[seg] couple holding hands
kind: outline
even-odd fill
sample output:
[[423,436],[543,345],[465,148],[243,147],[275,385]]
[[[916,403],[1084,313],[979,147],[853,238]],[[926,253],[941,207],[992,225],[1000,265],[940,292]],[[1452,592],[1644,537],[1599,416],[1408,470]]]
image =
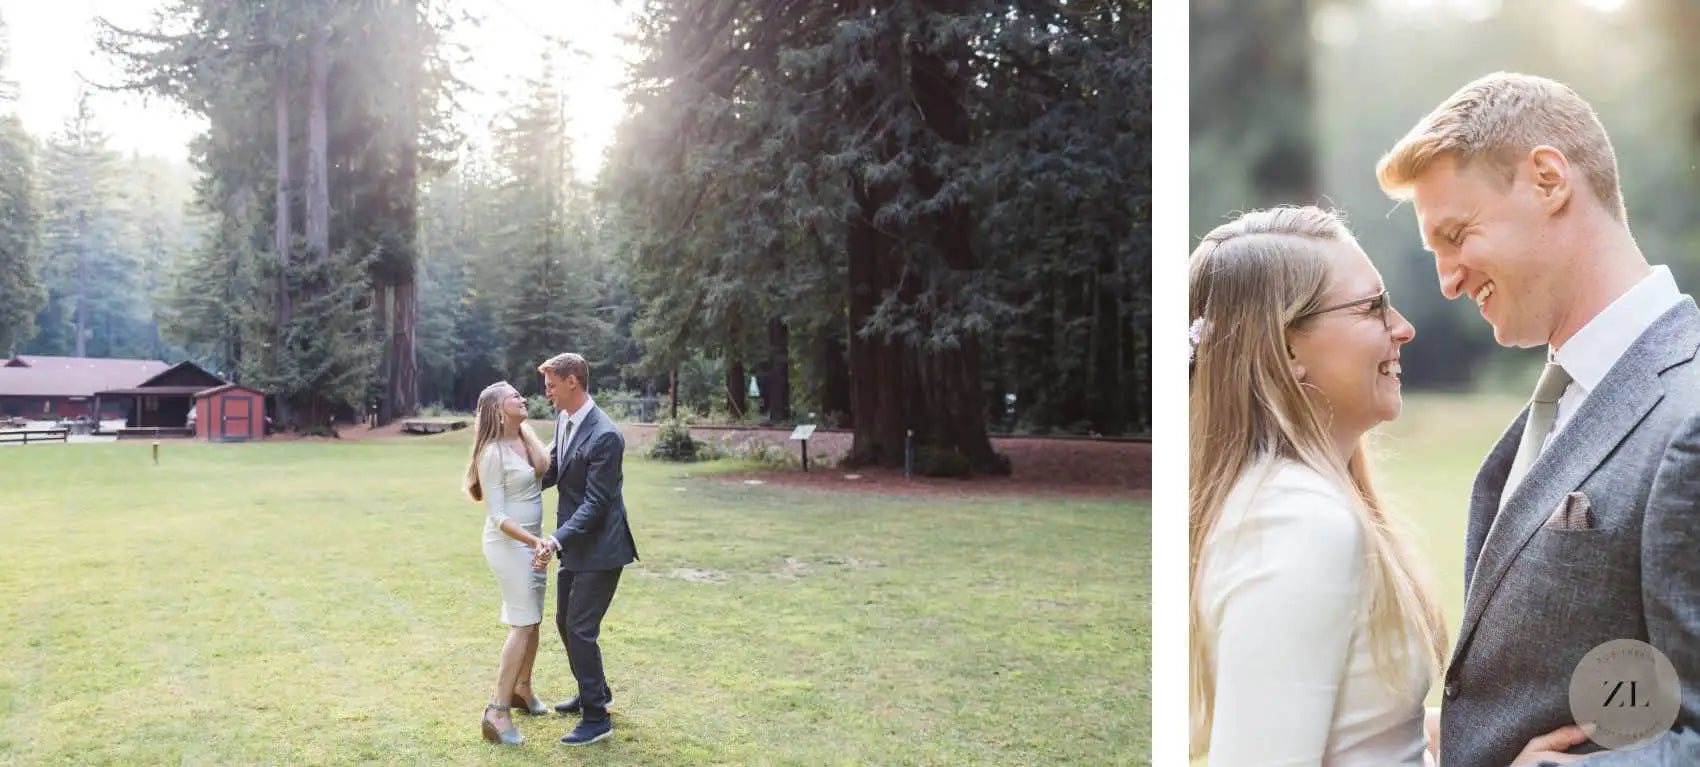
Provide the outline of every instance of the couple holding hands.
[[[482,547],[501,593],[501,621],[510,628],[500,659],[495,694],[480,720],[484,739],[510,746],[526,742],[511,717],[514,707],[529,715],[546,715],[550,708],[536,698],[531,682],[547,585],[546,564],[559,555],[556,622],[577,686],[577,695],[553,707],[560,713],[581,715],[581,722],[560,740],[567,745],[586,745],[610,737],[613,728],[607,707],[613,702],[598,643],[601,622],[612,601],[623,567],[638,558],[622,498],[623,435],[587,393],[588,365],[580,355],[568,353],[551,358],[538,368],[544,379],[545,393],[557,409],[554,439],[546,448],[526,423],[526,401],[514,387],[502,381],[485,388],[477,401],[475,436],[465,482],[466,493],[487,507]],[[542,529],[542,491],[555,486],[558,496],[556,527],[546,534]]]
[[[1650,265],[1630,232],[1611,142],[1591,106],[1563,83],[1499,72],[1468,84],[1419,121],[1377,164],[1379,184],[1390,197],[1411,202],[1445,298],[1471,298],[1503,347],[1548,347],[1548,360],[1530,399],[1480,464],[1468,502],[1464,560],[1465,604],[1456,636],[1450,633],[1412,540],[1380,498],[1365,453],[1365,434],[1401,413],[1400,351],[1416,331],[1393,305],[1377,269],[1339,217],[1312,207],[1249,212],[1209,233],[1190,257],[1190,673],[1193,752],[1213,767],[1255,765],[1631,765],[1700,765],[1700,344],[1700,311],[1664,266]],[[1440,709],[1425,710],[1424,699],[1441,684]]]

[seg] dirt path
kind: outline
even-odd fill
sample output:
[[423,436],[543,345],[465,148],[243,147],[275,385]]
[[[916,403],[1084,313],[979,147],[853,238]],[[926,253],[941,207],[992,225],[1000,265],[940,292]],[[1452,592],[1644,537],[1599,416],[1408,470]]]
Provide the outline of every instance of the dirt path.
[[[830,467],[848,454],[854,438],[849,431],[817,431],[810,441],[811,472],[805,473],[796,468],[770,469],[717,476],[717,481],[758,481],[775,484],[882,493],[921,494],[963,497],[990,495],[1148,499],[1151,485],[1151,446],[1149,442],[1111,441],[1047,437],[1012,437],[992,439],[994,448],[1011,459],[1012,477],[965,480],[924,478],[906,479],[901,470],[875,469],[848,470]],[[790,429],[696,426],[691,431],[696,439],[729,447],[758,443],[777,447],[796,457],[799,447],[789,441]],[[337,429],[342,440],[411,439],[398,422],[376,430],[353,424]],[[645,451],[652,444],[657,427],[649,424],[621,424],[631,451]],[[330,440],[324,437],[305,438],[282,434],[269,437],[275,440]]]
[[[772,469],[724,476],[730,480],[743,481],[752,479],[779,484],[879,492],[940,494],[956,496],[1007,495],[1101,498],[1149,498],[1151,443],[1038,437],[993,438],[993,448],[1011,458],[1012,474],[1009,478],[982,478],[969,481],[925,478],[906,479],[900,470],[872,469],[849,470],[816,466],[807,474],[798,469]],[[692,427],[692,435],[701,441],[734,444],[757,442],[778,446],[797,456],[799,447],[788,441],[790,429],[740,429],[720,427]],[[809,444],[811,462],[824,456],[835,463],[848,453],[854,436],[846,431],[816,432]],[[656,427],[645,425],[621,425],[630,446],[647,447],[653,439]]]

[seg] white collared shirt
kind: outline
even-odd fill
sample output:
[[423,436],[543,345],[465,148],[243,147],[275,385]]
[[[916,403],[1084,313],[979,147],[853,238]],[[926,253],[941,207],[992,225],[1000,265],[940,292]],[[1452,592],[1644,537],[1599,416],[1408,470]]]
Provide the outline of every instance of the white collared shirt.
[[1574,415],[1589,393],[1600,385],[1610,371],[1627,351],[1666,311],[1680,303],[1683,298],[1668,268],[1660,265],[1581,328],[1558,350],[1549,350],[1549,357],[1560,364],[1572,379],[1559,401],[1553,428],[1547,438],[1547,445]]
[[[556,444],[559,452],[557,460],[559,465],[558,469],[564,470],[565,452],[578,428],[583,422],[591,409],[595,405],[593,398],[587,396],[583,405],[576,411],[572,413],[566,413],[564,418],[559,419],[557,426],[557,439]],[[565,433],[564,438],[560,436],[563,429]]]

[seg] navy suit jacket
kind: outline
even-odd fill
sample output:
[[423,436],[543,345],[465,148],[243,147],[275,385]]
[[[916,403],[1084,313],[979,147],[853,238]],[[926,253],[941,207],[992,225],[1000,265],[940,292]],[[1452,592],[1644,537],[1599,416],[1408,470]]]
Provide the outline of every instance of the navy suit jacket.
[[557,528],[552,534],[561,544],[559,555],[561,569],[573,571],[597,571],[618,569],[639,558],[628,524],[622,493],[624,439],[618,429],[599,407],[593,406],[566,446],[556,446],[543,481],[543,488],[556,487],[558,493]]

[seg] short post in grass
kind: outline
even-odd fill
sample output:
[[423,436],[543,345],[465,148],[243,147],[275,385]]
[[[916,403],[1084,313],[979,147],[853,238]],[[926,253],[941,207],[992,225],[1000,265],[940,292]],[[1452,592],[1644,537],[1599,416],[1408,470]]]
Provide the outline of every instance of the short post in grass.
[[803,470],[807,473],[809,470],[808,451],[807,449],[808,441],[816,427],[811,424],[805,424],[803,425],[798,425],[794,430],[789,439],[800,443]]
[[914,462],[913,429],[906,429],[905,450],[906,479],[913,480],[914,474]]
[[157,466],[159,462],[159,449],[160,445],[159,441],[156,440],[152,442],[152,454],[153,464]]

